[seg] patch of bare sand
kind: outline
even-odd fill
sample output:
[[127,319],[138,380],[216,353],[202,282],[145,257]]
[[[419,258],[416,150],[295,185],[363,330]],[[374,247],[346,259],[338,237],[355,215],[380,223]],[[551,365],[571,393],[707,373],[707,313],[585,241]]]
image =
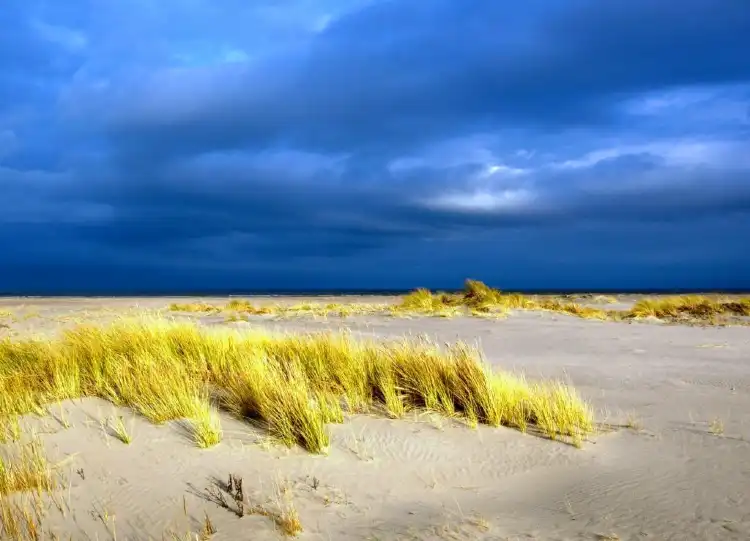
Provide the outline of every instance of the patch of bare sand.
[[[441,418],[412,418],[396,421],[364,416],[351,417],[344,425],[331,425],[332,443],[329,455],[322,457],[270,445],[262,431],[230,418],[222,418],[226,437],[218,447],[205,451],[196,448],[179,421],[157,427],[125,410],[94,398],[50,406],[53,417],[23,419],[24,432],[40,434],[53,461],[66,460],[61,468],[67,480],[61,492],[71,508],[64,514],[51,510],[44,522],[46,530],[75,537],[133,539],[160,538],[164,532],[198,532],[207,513],[217,531],[215,539],[278,539],[279,533],[272,518],[250,514],[239,519],[237,503],[226,493],[228,509],[219,504],[229,473],[243,478],[246,511],[258,504],[274,513],[294,508],[299,512],[305,539],[397,539],[410,534],[418,539],[448,538],[476,539],[503,532],[502,523],[492,521],[497,512],[486,503],[523,486],[522,478],[535,472],[587,468],[596,460],[597,452],[585,452],[508,430],[472,429]],[[114,433],[112,420],[121,416],[132,441],[125,445]]]
[[[197,449],[178,422],[158,427],[95,399],[63,404],[67,428],[50,418],[25,420],[37,427],[53,460],[69,459],[63,467],[71,487],[63,489],[72,509],[64,517],[52,507],[44,527],[82,539],[116,539],[161,539],[164,532],[198,532],[207,513],[216,529],[215,539],[280,539],[273,516],[294,506],[304,529],[301,539],[607,539],[750,539],[750,331],[746,328],[697,328],[586,321],[555,314],[522,313],[505,320],[415,318],[411,319],[370,318],[250,322],[280,330],[312,331],[345,326],[360,334],[388,337],[425,334],[442,341],[464,340],[480,344],[490,362],[538,377],[568,377],[599,410],[599,420],[632,426],[594,437],[582,450],[504,429],[470,428],[436,417],[395,421],[358,415],[332,427],[331,454],[325,458],[268,446],[263,431],[225,416],[225,439],[216,449]],[[233,499],[225,494],[230,509],[221,508],[218,496],[230,473],[242,476],[248,509],[259,504],[272,515],[238,517]],[[122,414],[134,441],[126,446],[101,426],[101,419]],[[205,324],[224,324],[219,317],[198,317]],[[51,322],[39,319],[36,330],[42,332]]]

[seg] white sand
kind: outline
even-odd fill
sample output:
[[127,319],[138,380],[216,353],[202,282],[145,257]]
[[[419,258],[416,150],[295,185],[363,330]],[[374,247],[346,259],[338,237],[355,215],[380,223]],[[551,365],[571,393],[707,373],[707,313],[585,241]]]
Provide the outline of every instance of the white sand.
[[[383,337],[425,333],[442,341],[478,341],[490,362],[503,368],[523,370],[530,377],[566,377],[599,409],[598,420],[623,424],[631,411],[642,426],[641,430],[621,429],[594,437],[582,450],[506,429],[470,428],[432,416],[396,421],[360,416],[330,427],[333,441],[329,456],[311,456],[303,451],[269,447],[261,430],[225,416],[225,441],[209,451],[196,448],[179,422],[158,426],[93,398],[50,407],[58,418],[62,407],[69,429],[50,417],[25,419],[39,431],[53,460],[66,460],[63,470],[70,484],[61,495],[70,507],[65,517],[52,506],[44,525],[64,539],[161,539],[166,532],[198,532],[206,512],[218,531],[213,540],[280,539],[271,519],[261,516],[241,517],[211,501],[207,488],[225,483],[230,473],[242,476],[247,499],[273,510],[293,503],[305,528],[299,539],[321,540],[358,539],[577,539],[736,540],[750,540],[750,327],[707,328],[586,321],[563,315],[519,313],[505,320],[356,318],[319,321],[300,319],[261,323],[273,329],[312,331],[345,325],[358,333]],[[88,319],[107,320],[101,306],[122,310],[134,300],[71,301],[42,299],[18,309],[19,301],[4,301],[0,306],[19,315],[34,309],[34,316],[11,323],[0,335],[52,334],[72,321],[65,314],[90,309]],[[102,419],[122,414],[134,440],[126,446],[101,427]],[[169,299],[139,300],[141,306],[164,307]],[[718,436],[709,430],[714,419],[722,420],[724,432]],[[202,317],[204,324],[223,324],[223,317]]]

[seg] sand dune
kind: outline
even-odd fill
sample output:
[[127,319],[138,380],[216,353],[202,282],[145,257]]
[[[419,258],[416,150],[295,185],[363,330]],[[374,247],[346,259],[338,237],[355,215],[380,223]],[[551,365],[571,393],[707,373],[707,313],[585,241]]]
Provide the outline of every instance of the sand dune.
[[[93,397],[51,405],[48,417],[24,416],[24,433],[38,432],[52,461],[60,461],[67,482],[58,495],[65,513],[52,504],[44,516],[44,532],[56,532],[60,539],[158,539],[200,534],[207,515],[215,531],[211,539],[280,539],[280,518],[296,509],[303,529],[300,540],[359,539],[674,539],[750,540],[750,330],[746,327],[707,328],[587,321],[557,314],[524,312],[502,320],[374,317],[273,320],[254,318],[249,322],[227,323],[219,316],[191,317],[205,325],[263,326],[286,331],[314,331],[345,326],[357,334],[379,337],[425,334],[441,341],[478,342],[490,364],[523,371],[531,378],[568,378],[593,405],[604,429],[579,448],[506,429],[472,428],[426,412],[398,421],[363,415],[349,417],[343,425],[331,425],[332,443],[328,457],[272,445],[263,430],[223,415],[224,440],[215,448],[198,450],[179,421],[156,426],[129,411]],[[169,299],[41,300],[5,300],[2,307],[18,316],[1,333],[18,337],[34,334],[48,336],[83,319],[106,321],[131,307],[157,309],[169,304]],[[226,486],[230,474],[242,477],[248,515],[239,518]],[[121,417],[133,441],[128,446],[117,438],[109,420]]]

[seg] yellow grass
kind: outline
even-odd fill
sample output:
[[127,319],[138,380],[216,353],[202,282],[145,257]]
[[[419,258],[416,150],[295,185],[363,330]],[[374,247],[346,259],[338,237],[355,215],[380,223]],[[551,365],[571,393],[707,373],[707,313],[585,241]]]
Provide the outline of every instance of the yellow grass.
[[548,299],[535,304],[534,308],[573,315],[581,318],[603,320],[610,318],[610,313],[595,307],[584,306],[577,303],[569,302],[565,302],[555,299]]
[[207,303],[173,303],[168,307],[172,311],[178,312],[199,313],[215,313],[221,311],[221,308]]
[[[355,315],[390,315],[395,317],[430,316],[447,318],[462,315],[478,317],[503,317],[513,310],[545,311],[566,314],[585,319],[617,321],[626,319],[635,320],[650,316],[662,319],[677,321],[681,320],[714,324],[727,322],[719,316],[750,316],[750,298],[731,300],[718,300],[702,296],[693,295],[641,300],[630,310],[609,310],[573,302],[568,294],[560,297],[540,297],[499,291],[477,280],[466,280],[463,291],[455,293],[432,292],[427,289],[421,288],[404,295],[397,304],[373,303],[327,303],[305,302],[293,305],[254,305],[247,299],[232,299],[223,308],[205,303],[172,304],[169,308],[174,311],[201,313],[227,312],[226,322],[248,320],[250,315],[270,315],[276,317],[291,317],[306,316],[326,318],[330,316],[343,317]],[[618,300],[614,297],[603,295],[582,295],[599,304],[612,304]]]
[[0,498],[15,492],[44,491],[50,491],[57,485],[52,466],[48,463],[40,441],[35,439],[30,442],[22,445],[18,445],[16,450],[0,449]]
[[404,296],[401,303],[392,308],[394,312],[402,314],[412,312],[441,315],[450,310],[455,314],[463,307],[470,315],[483,316],[491,314],[503,315],[510,310],[544,310],[565,313],[583,318],[604,320],[610,318],[610,313],[598,308],[584,306],[571,302],[566,302],[556,299],[538,299],[517,293],[505,293],[490,287],[480,281],[472,280],[467,280],[463,291],[455,294],[433,293],[426,289],[418,289]]
[[156,318],[122,319],[107,327],[79,326],[53,342],[0,340],[0,418],[12,419],[16,415],[38,410],[46,403],[82,396],[96,396],[130,408],[156,423],[185,418],[191,421],[198,444],[205,447],[217,443],[222,435],[219,420],[212,408],[213,402],[233,414],[263,423],[276,438],[288,445],[298,444],[314,453],[325,452],[330,441],[325,424],[343,421],[344,412],[381,412],[396,418],[413,409],[428,409],[494,426],[503,425],[523,429],[533,424],[549,437],[567,436],[576,441],[592,430],[592,414],[587,404],[570,388],[557,382],[527,383],[523,378],[489,369],[478,352],[460,343],[443,349],[424,341],[359,342],[346,333],[289,335],[205,329],[191,323]]
[[384,313],[387,309],[387,305],[370,303],[353,303],[349,304],[331,303],[326,304],[311,302],[305,302],[289,306],[281,305],[253,305],[250,301],[243,299],[233,299],[225,306],[225,310],[229,312],[231,320],[239,320],[248,315],[271,315],[281,317],[303,316],[324,317],[332,316],[345,317],[352,315],[364,315]]
[[24,495],[11,499],[0,495],[0,539],[16,541],[38,541],[45,538],[42,532],[42,518],[44,510],[42,506],[41,498],[36,493],[31,496]]
[[111,428],[116,438],[120,440],[123,444],[129,445],[132,441],[132,435],[128,431],[123,420],[122,416],[118,416],[111,420]]
[[[559,298],[539,298],[516,293],[504,293],[476,280],[467,280],[463,291],[454,294],[434,293],[426,289],[418,289],[404,296],[399,304],[391,308],[394,315],[407,315],[412,313],[437,315],[465,313],[475,316],[500,315],[512,310],[539,310],[567,314],[586,319],[607,320],[638,319],[650,316],[668,320],[684,320],[708,323],[721,323],[720,316],[750,316],[750,298],[728,299],[717,299],[696,295],[675,296],[662,298],[648,298],[640,300],[629,310],[606,310],[573,302]],[[617,299],[607,296],[595,296],[594,302],[614,303]]]
[[48,462],[40,440],[35,437],[25,443],[17,443],[11,446],[0,446],[0,539],[25,540],[41,540],[41,522],[43,510],[41,494],[55,489],[58,484],[57,474],[54,467]]
[[253,309],[252,304],[248,301],[244,299],[233,299],[227,304],[226,308],[230,310],[243,311],[248,310],[248,311]]
[[212,447],[220,443],[223,435],[219,413],[216,409],[208,404],[206,400],[202,400],[196,405],[191,422],[191,428],[194,440],[199,447],[204,448]]
[[689,319],[712,320],[721,315],[750,316],[750,298],[730,300],[715,299],[697,295],[688,295],[659,298],[649,298],[638,300],[630,311],[629,315],[634,318],[653,317],[664,319]]

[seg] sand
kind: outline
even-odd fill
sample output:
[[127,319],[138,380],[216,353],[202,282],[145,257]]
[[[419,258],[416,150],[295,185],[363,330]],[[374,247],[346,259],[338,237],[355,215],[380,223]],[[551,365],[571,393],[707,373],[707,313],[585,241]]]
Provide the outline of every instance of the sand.
[[[43,524],[64,539],[170,539],[169,533],[199,532],[206,515],[212,519],[216,540],[281,539],[271,516],[239,516],[217,504],[216,495],[231,473],[242,477],[247,499],[273,512],[295,506],[304,529],[298,538],[313,540],[418,539],[557,540],[561,539],[750,540],[750,329],[588,321],[558,314],[523,312],[501,320],[367,317],[269,320],[258,317],[249,322],[226,323],[223,316],[187,316],[205,325],[262,326],[283,331],[312,331],[345,327],[363,335],[383,337],[424,334],[442,341],[463,340],[481,345],[488,362],[503,368],[521,370],[530,377],[563,377],[572,382],[597,410],[597,419],[612,428],[587,440],[581,449],[507,429],[472,428],[427,413],[400,421],[353,415],[342,425],[331,425],[332,445],[328,457],[272,446],[263,430],[224,416],[225,441],[208,451],[195,448],[179,421],[159,426],[93,398],[50,406],[49,417],[25,417],[24,424],[39,430],[51,459],[63,462],[65,516],[52,506]],[[0,336],[49,336],[82,320],[104,321],[128,310],[164,308],[174,299],[3,299],[0,308],[16,314]],[[134,441],[123,445],[103,423],[109,417],[122,415]]]

